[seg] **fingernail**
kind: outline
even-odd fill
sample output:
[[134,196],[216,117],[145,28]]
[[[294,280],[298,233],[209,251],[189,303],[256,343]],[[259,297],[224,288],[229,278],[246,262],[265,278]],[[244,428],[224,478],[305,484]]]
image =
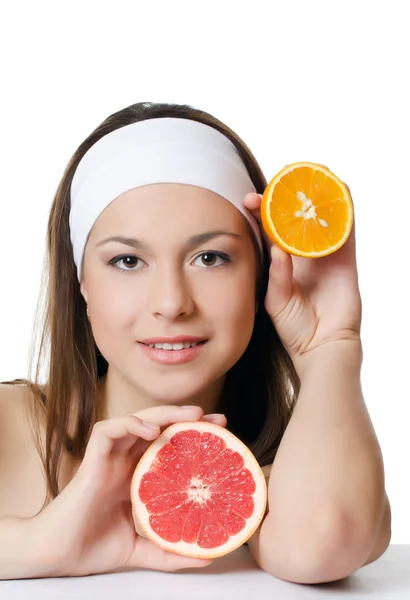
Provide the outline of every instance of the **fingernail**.
[[201,419],[204,421],[210,422],[216,424],[220,424],[225,423],[226,419],[225,415],[219,414],[215,414],[213,415],[206,415]]
[[213,414],[208,414],[203,417],[206,418],[219,418],[224,417],[226,416],[222,413],[211,413]]
[[184,406],[180,406],[180,409],[184,410],[188,410],[197,409],[198,407],[199,406],[191,405],[182,405]]
[[159,427],[160,426],[144,421],[142,421],[143,426],[144,426],[149,429],[154,430],[158,429]]

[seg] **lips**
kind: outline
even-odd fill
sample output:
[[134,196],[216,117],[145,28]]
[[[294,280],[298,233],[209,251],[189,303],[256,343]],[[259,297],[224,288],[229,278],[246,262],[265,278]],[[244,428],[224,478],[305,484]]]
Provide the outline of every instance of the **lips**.
[[148,338],[140,340],[140,344],[141,343],[148,346],[154,344],[169,344],[188,343],[190,344],[204,342],[207,340],[201,337],[182,335],[178,336],[170,337],[162,337]]
[[[179,339],[184,341],[175,342],[171,343],[163,341],[164,337],[152,344],[148,344],[144,342],[139,342],[139,346],[144,355],[149,359],[154,362],[164,365],[172,366],[181,365],[188,362],[193,361],[200,356],[202,352],[207,340],[202,340],[194,342],[188,341],[186,337],[181,336]],[[155,344],[162,345],[159,349]],[[200,338],[193,338],[197,340]]]

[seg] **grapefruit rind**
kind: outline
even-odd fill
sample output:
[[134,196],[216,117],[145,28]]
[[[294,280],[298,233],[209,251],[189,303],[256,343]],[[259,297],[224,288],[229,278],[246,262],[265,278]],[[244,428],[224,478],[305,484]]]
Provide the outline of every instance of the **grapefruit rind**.
[[[309,162],[298,162],[286,166],[270,181],[263,194],[261,204],[260,212],[262,225],[265,232],[272,242],[280,247],[286,252],[296,256],[314,258],[318,258],[330,255],[342,247],[348,239],[352,229],[354,216],[353,205],[352,199],[348,188],[345,183],[326,167],[320,164]],[[271,216],[270,206],[274,189],[284,176],[293,171],[304,167],[308,167],[321,172],[335,181],[343,193],[343,200],[346,204],[348,213],[348,217],[344,233],[337,243],[321,251],[304,251],[297,248],[286,243],[279,234]]]
[[[131,498],[136,532],[155,542],[160,547],[170,552],[190,557],[209,559],[220,557],[234,550],[245,543],[257,529],[265,515],[267,503],[267,486],[264,474],[252,452],[235,436],[225,428],[208,422],[196,421],[179,423],[171,425],[161,433],[159,437],[153,442],[141,458],[134,472],[131,484]],[[189,429],[214,433],[222,438],[230,449],[239,453],[244,460],[244,467],[250,471],[255,481],[255,491],[252,495],[254,503],[254,511],[242,530],[235,535],[230,536],[227,542],[215,548],[201,548],[197,544],[180,541],[175,543],[164,540],[150,527],[149,522],[150,514],[147,510],[145,504],[140,500],[138,492],[142,477],[150,468],[159,450],[177,433]]]

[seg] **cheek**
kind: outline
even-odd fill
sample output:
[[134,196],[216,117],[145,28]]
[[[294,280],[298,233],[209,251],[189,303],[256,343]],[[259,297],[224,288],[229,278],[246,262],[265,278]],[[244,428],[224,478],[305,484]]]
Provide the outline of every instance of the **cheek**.
[[[133,293],[129,285],[125,285],[120,282],[115,285],[104,285],[101,281],[98,285],[90,291],[90,311],[92,315],[92,321],[95,339],[98,345],[98,338],[106,343],[108,337],[111,343],[126,331],[129,331],[131,326],[135,321],[142,309],[143,299],[140,294]],[[120,275],[119,278],[123,277],[126,279],[127,275]]]
[[233,344],[247,345],[253,330],[254,324],[255,302],[255,285],[253,277],[241,277],[230,283],[227,281],[217,301],[213,303],[214,309],[215,321],[221,332],[224,331],[226,336],[232,339]]
[[223,307],[219,306],[219,310],[221,326],[229,329],[235,338],[248,337],[252,331],[254,323],[254,300],[247,294],[246,296],[238,297],[224,300]]

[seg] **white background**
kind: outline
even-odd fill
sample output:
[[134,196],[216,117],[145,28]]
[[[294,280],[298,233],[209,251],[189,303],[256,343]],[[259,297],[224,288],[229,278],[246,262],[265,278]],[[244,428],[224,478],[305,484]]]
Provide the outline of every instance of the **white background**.
[[384,453],[387,488],[393,509],[393,543],[410,543],[410,499],[409,320],[410,128],[410,41],[406,1],[256,1],[247,2],[209,1],[61,2],[3,2],[0,9],[0,171],[0,250],[1,254],[0,307],[0,380],[26,375],[28,348],[44,250],[47,218],[54,193],[70,156],[85,137],[109,114],[138,101],[186,102],[216,115],[241,135],[257,156],[268,179],[287,163],[305,160],[324,163],[349,184],[355,204],[358,265],[363,306],[362,334],[364,350],[362,381],[366,401]]

